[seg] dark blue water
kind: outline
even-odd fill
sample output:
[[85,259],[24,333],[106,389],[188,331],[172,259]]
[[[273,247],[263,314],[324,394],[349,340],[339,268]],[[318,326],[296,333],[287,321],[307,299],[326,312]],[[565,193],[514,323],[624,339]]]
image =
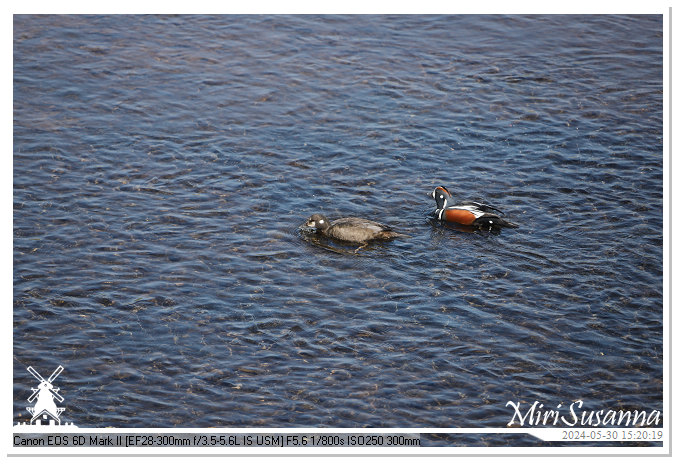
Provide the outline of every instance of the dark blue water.
[[[65,398],[63,418],[82,427],[504,427],[513,415],[507,401],[542,402],[547,410],[582,399],[586,409],[663,410],[662,333],[662,176],[662,18],[658,16],[178,16],[14,16],[14,422],[28,419],[25,407],[35,381],[25,369],[31,365],[46,376],[61,364],[65,369],[56,384]],[[298,226],[316,211],[330,217],[361,216],[389,224],[409,237],[347,253],[334,253],[299,233]],[[468,233],[441,226],[428,218],[435,205],[425,194],[441,183],[459,198],[491,202],[521,228],[494,233]]]

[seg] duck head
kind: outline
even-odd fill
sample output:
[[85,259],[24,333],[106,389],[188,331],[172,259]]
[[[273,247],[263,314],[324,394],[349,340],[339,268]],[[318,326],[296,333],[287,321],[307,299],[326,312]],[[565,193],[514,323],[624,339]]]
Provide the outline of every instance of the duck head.
[[327,218],[323,215],[319,214],[315,214],[309,217],[302,227],[310,228],[314,228],[318,231],[324,230],[330,227],[330,223]]
[[439,186],[434,189],[429,195],[434,198],[437,204],[437,209],[444,209],[452,199],[452,196],[448,190],[443,186]]

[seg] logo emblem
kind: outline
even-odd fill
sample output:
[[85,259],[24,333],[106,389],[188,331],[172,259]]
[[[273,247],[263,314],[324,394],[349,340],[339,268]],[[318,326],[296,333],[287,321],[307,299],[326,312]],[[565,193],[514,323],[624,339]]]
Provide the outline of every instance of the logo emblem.
[[46,381],[31,365],[26,369],[40,382],[37,388],[30,388],[33,392],[28,399],[29,404],[35,402],[35,406],[25,408],[32,416],[29,423],[17,424],[17,426],[32,427],[56,426],[60,427],[69,426],[76,427],[71,423],[61,424],[61,415],[65,409],[64,407],[58,407],[55,400],[61,403],[65,400],[59,393],[59,389],[52,384],[64,369],[60,364]]

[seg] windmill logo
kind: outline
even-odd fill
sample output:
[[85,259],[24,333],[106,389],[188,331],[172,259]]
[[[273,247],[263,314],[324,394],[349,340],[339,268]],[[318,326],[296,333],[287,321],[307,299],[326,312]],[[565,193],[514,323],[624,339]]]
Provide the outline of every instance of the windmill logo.
[[62,424],[60,416],[64,412],[65,408],[56,406],[55,400],[61,403],[65,400],[59,393],[59,388],[54,387],[53,383],[64,369],[60,364],[46,381],[31,365],[26,369],[40,382],[37,388],[30,388],[33,392],[28,399],[29,404],[35,401],[35,406],[26,408],[31,415],[30,423],[26,424],[17,424],[17,426],[73,426],[73,423],[68,423]]

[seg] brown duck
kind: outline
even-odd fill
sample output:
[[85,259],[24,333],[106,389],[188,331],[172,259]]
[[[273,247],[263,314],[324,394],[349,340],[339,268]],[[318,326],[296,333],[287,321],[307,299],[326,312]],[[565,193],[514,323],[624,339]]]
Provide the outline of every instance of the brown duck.
[[364,244],[373,240],[388,240],[405,235],[394,231],[391,227],[367,219],[352,217],[342,218],[332,221],[328,220],[324,215],[318,214],[314,214],[305,223],[303,227],[314,228],[318,234],[324,235],[331,238],[343,241]]

